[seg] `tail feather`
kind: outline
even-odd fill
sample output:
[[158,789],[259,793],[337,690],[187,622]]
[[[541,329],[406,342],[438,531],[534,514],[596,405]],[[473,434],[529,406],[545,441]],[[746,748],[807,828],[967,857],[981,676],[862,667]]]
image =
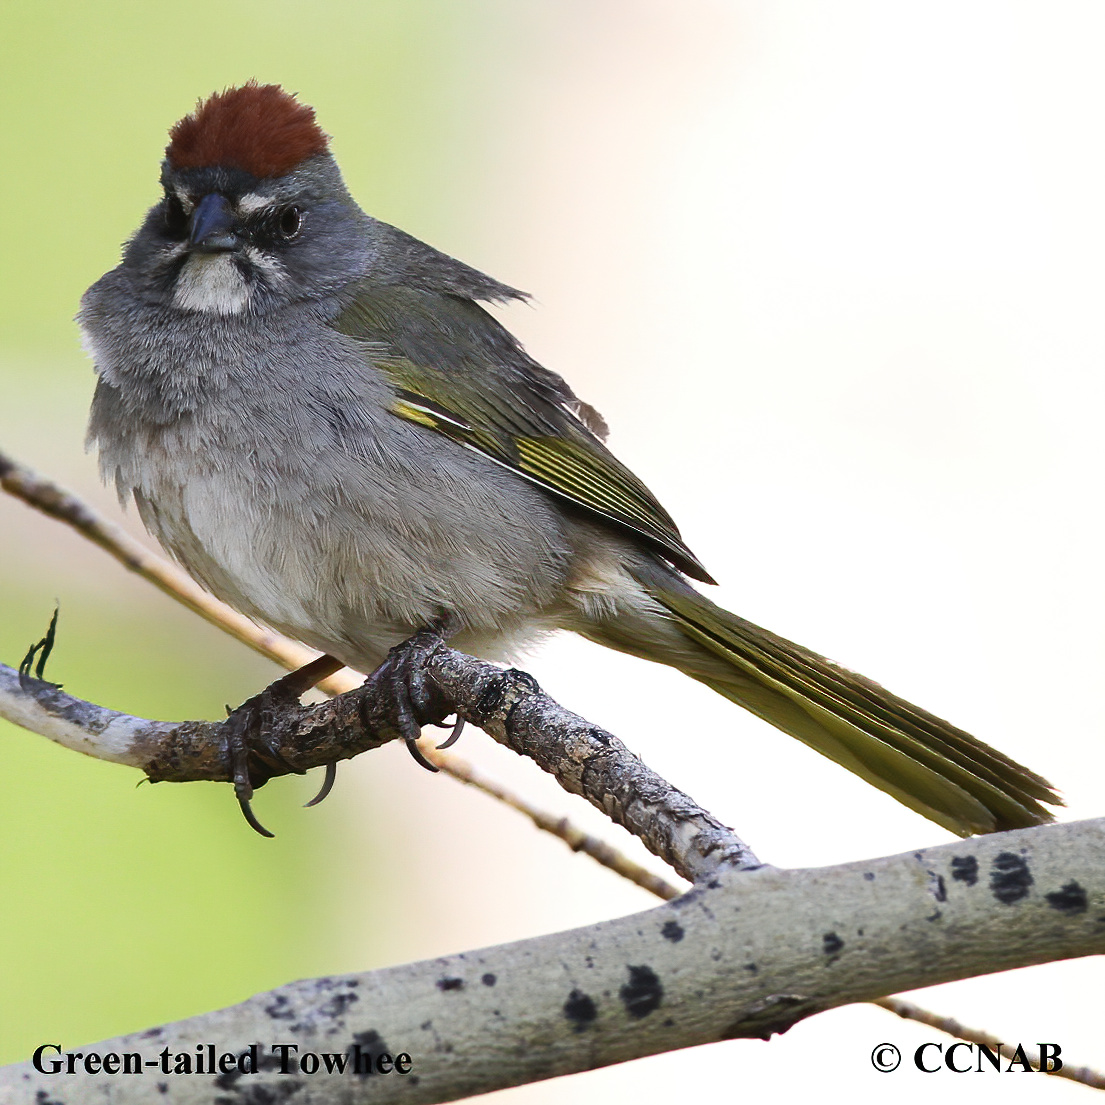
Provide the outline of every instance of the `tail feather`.
[[[723,610],[689,587],[684,590],[658,586],[652,579],[644,584],[688,644],[651,658],[662,659],[864,778],[916,811],[960,835],[1026,827],[1052,820],[1052,814],[1040,803],[1063,804],[1048,781],[965,732],[886,691],[880,685]],[[635,652],[628,637],[614,641],[607,632],[603,642]]]

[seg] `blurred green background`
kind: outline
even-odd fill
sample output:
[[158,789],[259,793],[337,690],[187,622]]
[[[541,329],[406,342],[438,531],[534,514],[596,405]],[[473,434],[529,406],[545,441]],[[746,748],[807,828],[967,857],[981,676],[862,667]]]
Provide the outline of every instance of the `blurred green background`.
[[[525,27],[530,6],[422,0],[295,3],[200,0],[185,7],[127,2],[8,3],[0,7],[0,211],[0,447],[112,510],[81,447],[93,376],[72,321],[82,290],[117,261],[120,245],[154,200],[167,128],[211,91],[255,77],[297,91],[316,108],[353,192],[373,214],[457,251],[474,228],[484,143],[481,116],[512,78],[506,37]],[[372,885],[379,843],[343,830],[339,813],[313,817],[296,810],[318,780],[274,782],[257,800],[262,819],[279,831],[273,842],[246,831],[227,788],[211,785],[136,787],[137,772],[86,759],[0,721],[0,1063],[24,1059],[43,1040],[71,1046],[228,1004],[296,977],[357,968],[327,936],[333,910],[328,891],[343,870]],[[56,598],[61,607],[59,643],[46,675],[105,705],[156,718],[215,717],[223,703],[238,703],[275,675],[275,668],[181,610],[74,535],[5,497],[0,500],[0,659],[14,665],[44,629]],[[397,888],[381,866],[378,918]]]

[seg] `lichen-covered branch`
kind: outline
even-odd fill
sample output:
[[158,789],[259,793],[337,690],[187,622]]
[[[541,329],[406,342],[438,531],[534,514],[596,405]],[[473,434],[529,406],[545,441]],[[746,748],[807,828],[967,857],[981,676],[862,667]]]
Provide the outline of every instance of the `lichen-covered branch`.
[[760,862],[731,830],[651,770],[612,735],[559,705],[542,691],[530,675],[513,669],[505,671],[440,645],[428,663],[429,674],[461,716],[480,726],[499,742],[532,759],[571,793],[578,793],[632,833],[688,880],[697,883],[723,866],[755,868]]
[[[137,1054],[156,1068],[130,1078],[83,1074],[79,1059],[73,1075],[39,1073],[27,1062],[0,1071],[0,1103],[14,1105],[38,1099],[121,1105],[170,1100],[179,1105],[217,1100],[324,1102],[343,1105],[440,1102],[698,1044],[737,1037],[765,1037],[819,1011],[897,991],[1043,962],[1105,952],[1105,820],[996,834],[893,857],[815,870],[723,872],[710,884],[642,914],[535,939],[374,972],[295,983],[227,1009],[77,1050],[84,1054]],[[161,1074],[159,1056],[196,1062],[197,1044],[215,1040],[221,1053],[257,1054],[260,1072]],[[369,1062],[384,1052],[388,1074],[357,1077],[347,1069],[351,1061]],[[400,1052],[410,1057],[409,1074],[396,1073],[393,1062]],[[326,1055],[333,1067],[345,1059],[347,1073],[326,1073]]]
[[[702,881],[721,866],[758,867],[758,861],[732,831],[645,766],[619,740],[552,701],[526,673],[503,669],[457,652],[439,640],[416,655],[442,709],[477,724],[502,743],[537,762],[571,792],[582,795],[630,831],[690,882]],[[77,751],[142,769],[152,781],[226,780],[231,773],[226,728],[222,723],[198,722],[164,723],[131,717],[76,699],[50,684],[21,678],[14,670],[0,665],[0,715]],[[266,748],[292,772],[351,757],[393,739],[391,685],[377,673],[361,687],[315,706],[289,705],[273,712],[266,734]]]

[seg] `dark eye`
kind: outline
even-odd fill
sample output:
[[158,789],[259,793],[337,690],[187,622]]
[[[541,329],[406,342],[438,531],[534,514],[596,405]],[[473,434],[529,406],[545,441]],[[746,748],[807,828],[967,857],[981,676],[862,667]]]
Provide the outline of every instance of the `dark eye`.
[[187,233],[188,225],[188,218],[181,201],[175,193],[169,192],[166,196],[164,207],[164,223],[166,231],[173,237],[182,237]]
[[281,209],[277,214],[275,225],[277,237],[286,241],[295,238],[301,230],[303,219],[302,213],[299,208],[292,206]]

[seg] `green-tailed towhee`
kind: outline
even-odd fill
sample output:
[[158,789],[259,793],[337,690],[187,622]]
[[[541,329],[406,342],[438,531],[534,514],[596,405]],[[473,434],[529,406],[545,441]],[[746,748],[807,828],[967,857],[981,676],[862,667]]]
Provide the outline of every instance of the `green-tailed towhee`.
[[448,620],[456,647],[494,660],[551,629],[568,629],[609,647],[675,666],[959,835],[1026,826],[1051,819],[1041,803],[1059,802],[1047,781],[963,732],[847,669],[718,608],[686,581],[713,582],[658,501],[606,448],[604,420],[557,376],[534,362],[479,302],[518,299],[522,294],[364,214],[348,193],[312,110],[276,86],[251,83],[212,96],[173,128],[160,175],[164,194],[127,245],[121,262],[83,297],[80,320],[99,375],[89,426],[105,477],[135,502],[145,526],[200,583],[239,611],[368,673],[416,630]]

